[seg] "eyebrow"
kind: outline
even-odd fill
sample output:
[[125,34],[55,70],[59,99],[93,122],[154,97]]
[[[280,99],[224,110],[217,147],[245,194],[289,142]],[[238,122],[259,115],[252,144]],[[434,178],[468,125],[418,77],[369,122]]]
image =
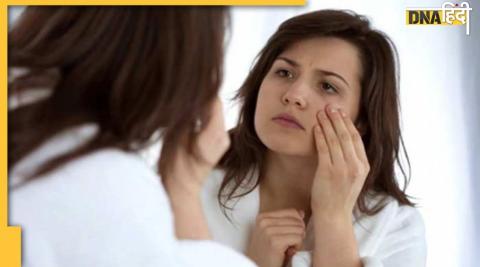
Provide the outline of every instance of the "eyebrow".
[[[325,70],[317,69],[314,70],[317,72],[319,72],[325,75],[330,76],[334,76],[338,78],[344,82],[344,83],[350,87],[349,83],[340,75],[334,72]],[[277,60],[282,60],[295,67],[299,67],[299,64],[293,60],[290,59],[282,56],[278,57],[277,56]]]

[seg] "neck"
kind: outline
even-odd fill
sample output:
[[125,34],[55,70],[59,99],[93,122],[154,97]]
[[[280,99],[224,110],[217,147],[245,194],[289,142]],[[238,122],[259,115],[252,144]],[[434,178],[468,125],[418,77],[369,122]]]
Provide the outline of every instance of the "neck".
[[260,211],[265,212],[283,209],[293,208],[305,211],[306,215],[309,215],[311,210],[310,203],[311,188],[315,171],[317,166],[317,159],[313,157],[303,157],[283,155],[270,151],[267,151],[265,164],[260,174],[261,178],[260,189]]

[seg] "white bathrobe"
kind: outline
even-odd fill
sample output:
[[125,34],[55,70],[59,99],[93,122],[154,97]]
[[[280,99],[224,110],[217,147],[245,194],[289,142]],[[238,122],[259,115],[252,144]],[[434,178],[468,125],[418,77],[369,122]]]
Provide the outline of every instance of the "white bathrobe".
[[56,267],[123,267],[159,267],[176,266],[180,267],[193,266],[221,267],[230,266],[240,267],[255,266],[251,261],[236,251],[212,241],[176,240],[174,233],[173,216],[167,196],[159,177],[147,163],[137,154],[124,152],[117,149],[103,149],[75,160],[44,176],[14,188],[37,166],[47,159],[78,146],[93,136],[97,129],[96,125],[84,125],[58,135],[18,163],[10,173],[10,225],[22,225],[23,257],[23,266]]
[[[426,259],[426,246],[424,224],[420,214],[416,209],[409,206],[399,206],[397,201],[392,198],[388,198],[386,207],[375,216],[363,216],[356,222],[352,222],[361,258],[365,267],[424,267]],[[258,187],[244,197],[238,198],[233,202],[233,211],[227,211],[230,220],[223,214],[217,199],[218,190],[224,175],[224,171],[216,170],[207,181],[202,196],[206,216],[214,239],[239,251],[244,253],[247,248],[250,233],[255,223],[256,216],[259,212],[259,191]],[[296,267],[308,267],[312,265],[312,252],[314,244],[313,226],[309,222],[304,245],[305,251],[298,252],[292,259],[291,266]],[[371,205],[380,200],[376,198],[369,201]]]

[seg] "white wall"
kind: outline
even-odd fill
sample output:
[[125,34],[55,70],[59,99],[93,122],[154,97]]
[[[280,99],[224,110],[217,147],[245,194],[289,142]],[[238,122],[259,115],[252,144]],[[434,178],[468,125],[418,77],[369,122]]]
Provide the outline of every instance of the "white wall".
[[471,1],[473,11],[472,15],[473,31],[470,38],[464,39],[461,46],[463,67],[461,70],[461,89],[462,101],[460,105],[463,109],[465,114],[463,122],[466,127],[467,148],[466,151],[468,155],[466,162],[469,180],[464,187],[469,193],[469,199],[464,198],[469,204],[460,210],[459,216],[464,217],[468,220],[470,219],[470,227],[463,231],[463,235],[467,248],[462,253],[464,260],[461,266],[471,266],[478,265],[480,261],[479,249],[480,247],[480,209],[478,206],[480,202],[480,103],[480,49],[480,1]]

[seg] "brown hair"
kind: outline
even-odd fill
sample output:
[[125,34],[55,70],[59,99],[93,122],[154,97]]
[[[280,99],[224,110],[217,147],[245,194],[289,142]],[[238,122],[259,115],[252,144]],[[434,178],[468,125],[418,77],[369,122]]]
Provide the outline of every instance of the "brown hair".
[[225,9],[218,7],[119,7],[28,7],[8,34],[8,45],[9,67],[27,68],[28,72],[14,79],[8,86],[9,97],[27,91],[46,86],[52,89],[50,95],[38,101],[10,109],[8,113],[8,169],[52,136],[68,128],[88,122],[96,123],[99,127],[98,133],[88,142],[75,150],[59,156],[42,165],[36,172],[36,176],[46,173],[70,160],[102,148],[113,147],[128,151],[136,151],[146,146],[161,128],[163,147],[159,169],[163,169],[173,157],[174,149],[185,135],[190,141],[197,135],[194,126],[196,119],[208,120],[208,106],[217,95],[222,76],[224,35],[228,22],[228,15]]
[[[406,194],[405,189],[410,178],[406,174],[399,157],[399,150],[401,145],[410,170],[410,165],[400,131],[398,89],[398,56],[392,41],[383,33],[370,27],[369,20],[350,11],[322,10],[294,17],[282,23],[259,54],[255,63],[249,74],[236,96],[242,105],[237,126],[230,131],[232,145],[220,162],[219,167],[225,170],[225,177],[218,193],[218,199],[223,209],[230,209],[227,204],[229,200],[248,194],[260,183],[260,178],[251,184],[251,180],[255,178],[252,170],[261,171],[264,164],[264,159],[267,149],[257,136],[254,126],[254,118],[259,87],[277,56],[294,43],[305,39],[319,37],[333,37],[340,38],[355,45],[359,51],[363,72],[361,83],[362,90],[358,120],[365,128],[361,133],[371,168],[357,202],[356,206],[360,212],[370,215],[376,214],[383,208],[383,204],[379,203],[373,207],[368,206],[367,197],[371,194],[383,193],[396,199],[400,204],[413,205]],[[398,163],[405,180],[404,188],[401,190],[395,178],[394,167],[396,161]],[[253,184],[247,191],[238,193],[238,188]]]

